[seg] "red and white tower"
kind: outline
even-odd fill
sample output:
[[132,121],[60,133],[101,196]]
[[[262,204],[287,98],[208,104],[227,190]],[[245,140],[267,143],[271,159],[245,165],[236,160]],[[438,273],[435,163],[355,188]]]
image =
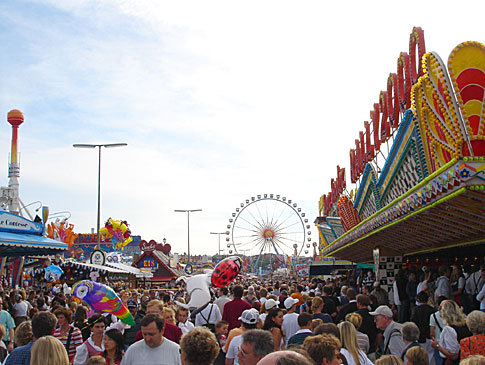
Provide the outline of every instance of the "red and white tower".
[[19,190],[19,186],[20,168],[18,160],[18,128],[24,121],[24,115],[20,110],[14,109],[9,112],[7,116],[8,123],[12,124],[12,133],[11,152],[9,169],[8,197],[8,209],[11,213],[18,214],[20,213]]

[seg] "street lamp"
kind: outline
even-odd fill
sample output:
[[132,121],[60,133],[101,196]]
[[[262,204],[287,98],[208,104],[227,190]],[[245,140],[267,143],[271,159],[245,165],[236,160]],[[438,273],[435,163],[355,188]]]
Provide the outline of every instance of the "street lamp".
[[100,233],[99,235],[100,227],[100,191],[101,169],[101,147],[110,148],[127,146],[127,143],[114,143],[110,144],[73,144],[73,147],[78,148],[84,148],[93,149],[97,147],[99,152],[98,163],[98,192],[97,213],[97,249],[101,248],[100,247]]
[[225,232],[210,232],[211,235],[216,235],[217,233],[218,237],[218,242],[219,246],[218,250],[218,254],[219,256],[221,251],[220,244],[220,238],[221,234],[224,235],[227,233]]
[[188,253],[188,259],[187,263],[190,263],[190,218],[189,220],[190,214],[191,212],[195,212],[202,211],[202,209],[195,209],[191,210],[174,210],[174,212],[186,212],[187,214],[187,218],[188,236],[188,250],[187,255]]

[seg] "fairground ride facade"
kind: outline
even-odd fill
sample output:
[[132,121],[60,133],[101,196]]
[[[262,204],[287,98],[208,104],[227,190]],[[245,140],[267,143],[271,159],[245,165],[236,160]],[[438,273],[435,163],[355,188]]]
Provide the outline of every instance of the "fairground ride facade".
[[[410,257],[424,264],[431,261],[438,264],[441,257],[450,257],[449,261],[477,261],[485,255],[485,157],[485,46],[477,42],[464,42],[453,49],[446,65],[435,52],[426,53],[423,29],[416,27],[411,32],[409,54],[401,51],[397,63],[397,72],[389,75],[386,90],[381,92],[370,113],[371,122],[364,122],[364,130],[355,141],[355,148],[350,150],[350,174],[352,183],[357,183],[356,194],[346,194],[345,170],[337,166],[337,178],[331,181],[332,191],[320,198],[319,215],[315,222],[319,232],[320,258],[331,257],[358,262],[379,262],[379,257],[397,257],[404,262]],[[381,149],[387,145],[389,154],[384,158]]]

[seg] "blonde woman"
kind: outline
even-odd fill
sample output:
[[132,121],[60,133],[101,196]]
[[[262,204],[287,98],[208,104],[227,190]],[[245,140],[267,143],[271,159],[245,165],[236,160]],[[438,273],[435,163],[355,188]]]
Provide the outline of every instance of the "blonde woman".
[[433,348],[439,350],[441,358],[451,360],[454,365],[459,364],[460,340],[464,338],[469,337],[472,335],[466,326],[465,317],[460,307],[452,300],[444,300],[440,306],[440,314],[445,324],[441,334],[439,343],[436,339],[432,338],[431,345]]
[[355,313],[350,313],[346,315],[345,320],[348,321],[353,324],[356,330],[357,340],[359,347],[362,351],[367,354],[369,353],[370,345],[369,339],[368,335],[358,331],[360,327],[362,324],[362,317],[359,313],[353,312]]
[[344,355],[347,360],[348,365],[372,365],[372,362],[368,358],[364,352],[359,348],[357,340],[356,330],[353,324],[348,321],[345,321],[338,324],[338,327],[340,331],[340,338],[342,347],[340,351],[341,354]]
[[472,355],[485,355],[485,313],[481,311],[476,310],[468,314],[466,321],[467,326],[473,335],[473,336],[465,338],[460,341],[460,355],[462,360]]
[[323,299],[320,297],[314,297],[312,300],[311,308],[313,319],[320,319],[325,323],[333,323],[333,320],[329,314],[323,313],[322,313],[324,305]]
[[429,365],[429,360],[427,351],[424,348],[420,346],[416,346],[411,348],[406,352],[406,357],[407,365]]
[[34,342],[31,352],[31,358],[30,365],[69,365],[69,361],[67,352],[64,346],[59,340],[52,336],[43,336]]
[[385,355],[376,361],[375,365],[404,365],[403,361],[398,356],[394,355]]
[[479,355],[473,355],[471,356],[470,356],[460,362],[460,365],[485,365],[485,356]]

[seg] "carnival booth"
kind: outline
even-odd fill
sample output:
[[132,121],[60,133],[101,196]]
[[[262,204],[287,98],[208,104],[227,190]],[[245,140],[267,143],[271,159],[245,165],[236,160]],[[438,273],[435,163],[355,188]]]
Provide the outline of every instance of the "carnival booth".
[[337,168],[337,178],[331,182],[332,191],[320,198],[320,216],[316,222],[320,237],[320,258],[331,256],[356,262],[374,262],[381,273],[381,284],[391,284],[397,269],[421,255],[422,264],[439,264],[439,258],[434,254],[446,252],[449,261],[472,262],[485,255],[485,147],[485,105],[484,100],[485,78],[485,46],[477,42],[464,42],[453,49],[446,64],[435,52],[426,53],[423,29],[414,27],[410,37],[409,53],[401,52],[397,62],[397,72],[390,74],[385,90],[380,92],[371,112],[371,122],[364,122],[365,131],[360,132],[350,153],[350,181],[357,184],[356,193],[346,194],[345,169]]
[[171,248],[169,244],[164,244],[151,240],[149,242],[142,240],[139,246],[142,252],[142,254],[134,261],[133,266],[139,269],[143,272],[151,273],[150,283],[163,283],[171,281],[185,275],[180,264],[173,262],[169,256]]
[[43,236],[44,226],[41,222],[32,221],[4,210],[0,209],[0,255],[1,259],[0,270],[0,275],[2,279],[2,284],[15,286],[21,284],[22,276],[26,257],[33,256],[52,256],[61,253],[67,249],[67,244]]

